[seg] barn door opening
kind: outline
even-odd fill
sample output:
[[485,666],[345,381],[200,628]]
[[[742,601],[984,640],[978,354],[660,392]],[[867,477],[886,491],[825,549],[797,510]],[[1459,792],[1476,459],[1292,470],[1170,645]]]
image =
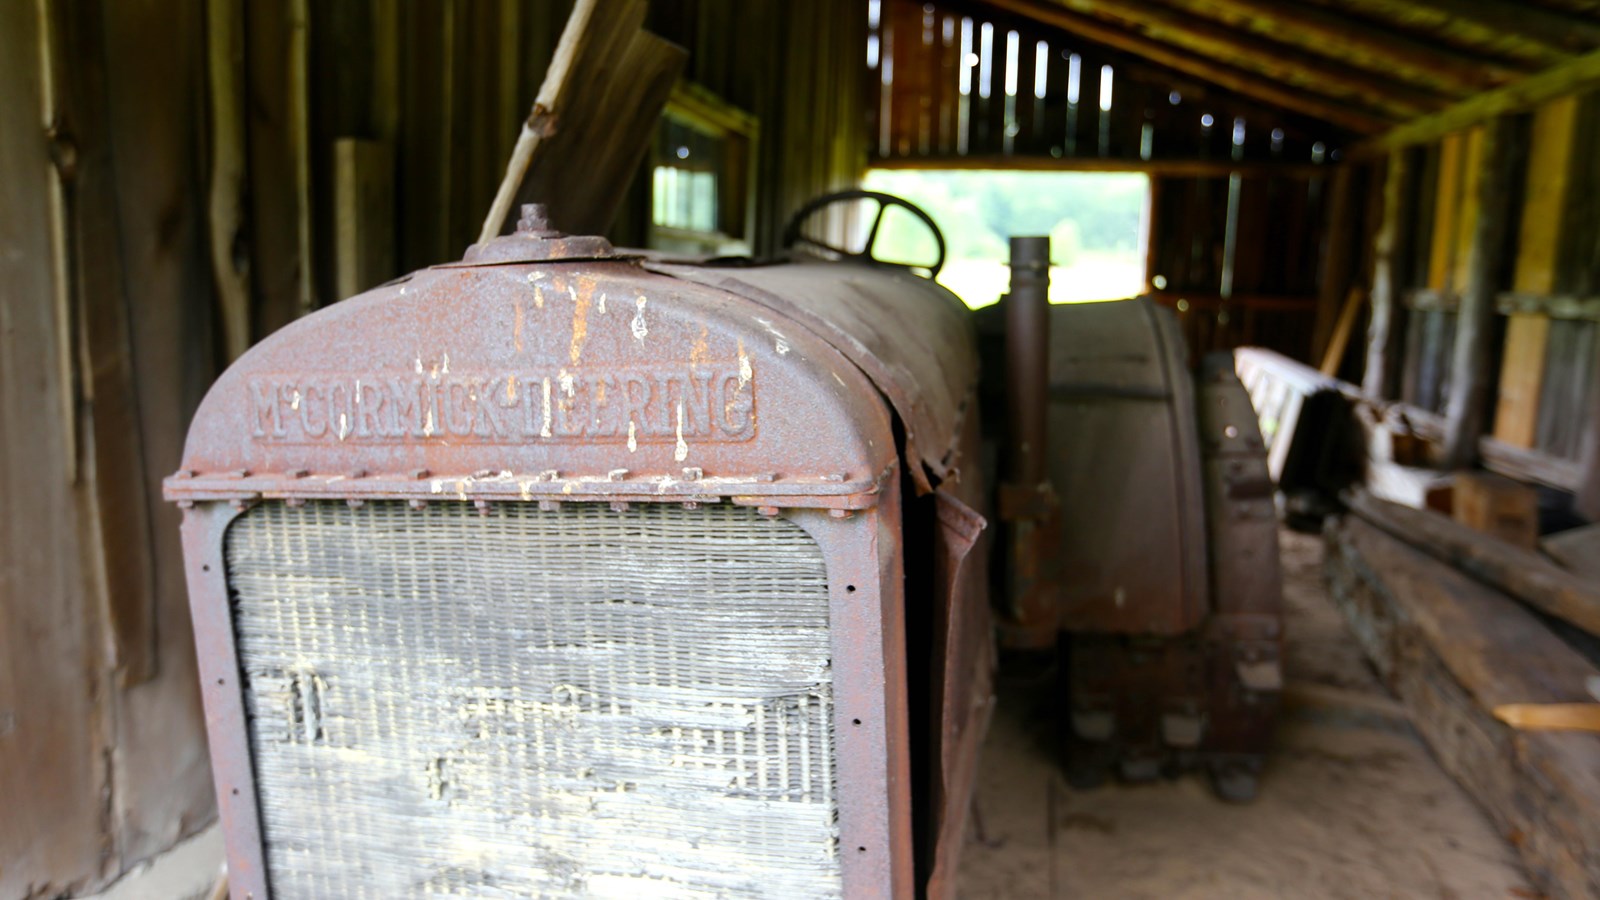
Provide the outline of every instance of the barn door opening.
[[[975,309],[995,303],[1008,287],[1007,240],[1014,235],[1050,235],[1052,239],[1051,302],[1058,303],[1127,299],[1144,291],[1145,215],[1150,179],[1143,173],[1032,172],[997,170],[937,170],[873,169],[867,174],[864,187],[900,196],[925,209],[944,232],[948,259],[937,280]],[[912,260],[925,256],[926,233],[909,216],[885,218],[876,247],[880,258]]]

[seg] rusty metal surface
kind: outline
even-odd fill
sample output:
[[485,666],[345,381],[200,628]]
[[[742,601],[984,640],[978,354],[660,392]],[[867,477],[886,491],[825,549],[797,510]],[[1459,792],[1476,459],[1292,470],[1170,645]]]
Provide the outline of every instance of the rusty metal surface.
[[724,290],[756,302],[774,314],[800,322],[831,343],[865,373],[889,401],[904,426],[907,458],[921,463],[908,469],[919,493],[928,492],[961,464],[956,446],[961,422],[977,383],[978,365],[969,313],[959,299],[935,283],[903,271],[869,266],[811,262],[729,268],[694,267],[659,261],[647,263],[652,270]]
[[1265,453],[1248,395],[1232,371],[1232,358],[1224,355],[1205,361],[1192,408],[1198,424],[1206,508],[1205,542],[1210,560],[1206,618],[1199,628],[1169,637],[1082,633],[1070,636],[1068,765],[1076,779],[1092,781],[1113,768],[1130,780],[1148,779],[1173,768],[1196,767],[1208,770],[1220,795],[1231,801],[1250,800],[1272,735],[1281,691],[1282,594],[1276,515]]
[[1174,319],[1146,299],[1102,303],[1061,305],[1051,307],[1050,388],[1052,401],[1049,426],[1051,479],[1061,503],[1059,558],[1061,586],[1061,630],[1075,632],[1174,635],[1196,627],[1204,613],[1207,578],[1203,504],[1192,384]]
[[1049,291],[1050,242],[1048,238],[1011,238],[1011,281],[1009,293],[1001,301],[1005,323],[1006,430],[1004,480],[999,489],[999,514],[1007,526],[1004,572],[1006,620],[1002,627],[1007,647],[1045,650],[1055,646],[1060,619],[1060,585],[1055,553],[1061,527],[1060,499],[1050,475],[1049,404],[1051,341]]
[[786,505],[869,506],[895,457],[889,419],[872,386],[849,361],[809,330],[719,291],[654,274],[622,261],[429,269],[298,321],[247,353],[217,381],[196,415],[180,472],[165,483],[169,498],[180,500],[327,497],[476,500],[601,498],[615,501],[781,495]]
[[544,204],[523,204],[515,231],[511,233],[469,246],[461,263],[448,266],[464,265],[469,266],[518,262],[544,262],[609,259],[622,257],[605,237],[590,235],[568,235],[553,228]]
[[1219,354],[1204,360],[1199,377],[1198,409],[1205,475],[1211,579],[1211,616],[1205,632],[1211,658],[1205,751],[1217,787],[1227,799],[1246,799],[1260,770],[1276,718],[1282,686],[1282,575],[1278,549],[1278,520],[1264,446],[1248,393],[1234,372],[1232,354]]
[[[734,503],[789,517],[819,541],[827,560],[836,671],[841,850],[849,896],[910,897],[914,891],[911,754],[930,752],[943,787],[937,810],[939,861],[958,847],[990,697],[988,636],[975,401],[976,360],[964,309],[944,290],[908,275],[840,265],[801,264],[734,271],[657,265],[658,273],[584,243],[530,248],[527,243],[563,237],[504,238],[505,258],[543,253],[547,261],[444,266],[426,270],[314,314],[282,330],[241,358],[215,385],[196,414],[181,470],[165,482],[167,496],[185,508],[185,546],[217,785],[237,898],[268,896],[259,815],[221,553],[228,522],[255,503],[395,499],[426,504],[567,503]],[[923,745],[908,734],[906,616],[944,618],[937,689],[942,740]],[[918,489],[939,487],[937,537],[929,544],[906,545],[892,412],[905,423],[910,480]],[[920,567],[941,560],[938,597],[903,596],[906,553]]]

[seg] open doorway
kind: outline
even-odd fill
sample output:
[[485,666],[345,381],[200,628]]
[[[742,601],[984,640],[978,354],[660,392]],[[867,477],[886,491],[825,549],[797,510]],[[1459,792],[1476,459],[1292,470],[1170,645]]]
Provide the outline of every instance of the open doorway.
[[[873,169],[866,176],[864,187],[903,197],[927,211],[945,234],[948,259],[937,280],[974,308],[994,304],[1007,288],[1008,237],[1015,235],[1050,235],[1052,239],[1051,302],[1060,303],[1125,299],[1144,291],[1144,221],[1150,178],[1142,173],[1032,172],[996,170],[943,170]],[[876,253],[883,259],[917,259],[927,255],[920,244],[930,238],[908,218],[886,217]]]

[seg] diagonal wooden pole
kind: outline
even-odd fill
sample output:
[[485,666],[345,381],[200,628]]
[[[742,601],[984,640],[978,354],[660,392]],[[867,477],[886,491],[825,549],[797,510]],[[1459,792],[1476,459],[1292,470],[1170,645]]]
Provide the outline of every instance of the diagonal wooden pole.
[[569,91],[570,75],[574,62],[581,54],[592,32],[590,25],[600,0],[577,0],[565,26],[556,50],[529,115],[522,126],[504,175],[478,238],[480,243],[490,240],[500,233],[525,176],[542,142],[555,132],[564,101]]

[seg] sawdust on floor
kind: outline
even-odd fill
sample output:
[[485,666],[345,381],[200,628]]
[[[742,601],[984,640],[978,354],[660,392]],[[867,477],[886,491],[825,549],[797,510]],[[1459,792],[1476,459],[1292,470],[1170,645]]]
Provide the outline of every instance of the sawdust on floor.
[[1365,661],[1322,585],[1320,538],[1282,532],[1287,621],[1285,714],[1255,802],[1241,807],[1217,801],[1201,775],[1142,785],[1116,784],[1083,793],[1067,787],[1052,758],[1040,689],[1005,685],[982,761],[975,812],[960,870],[960,896],[967,900],[1056,898],[1441,898],[1534,898],[1512,850],[1462,790],[1439,768]]

